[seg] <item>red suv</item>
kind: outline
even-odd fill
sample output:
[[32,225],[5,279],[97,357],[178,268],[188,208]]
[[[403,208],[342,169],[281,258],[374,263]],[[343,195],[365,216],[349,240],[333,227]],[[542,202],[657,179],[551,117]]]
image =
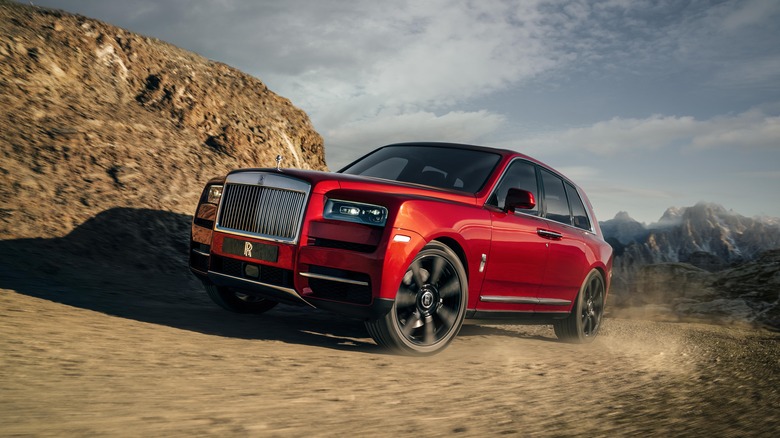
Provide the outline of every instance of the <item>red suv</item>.
[[457,334],[465,318],[553,324],[558,338],[572,342],[590,342],[599,331],[611,275],[612,250],[603,237],[586,195],[573,182],[539,161],[513,151],[466,145],[435,143],[407,143],[383,146],[334,173],[288,169],[240,169],[208,182],[203,192],[192,225],[190,268],[203,282],[210,298],[225,309],[242,313],[262,313],[281,303],[313,306],[364,320],[371,337],[379,344],[408,354],[433,354],[443,349]]

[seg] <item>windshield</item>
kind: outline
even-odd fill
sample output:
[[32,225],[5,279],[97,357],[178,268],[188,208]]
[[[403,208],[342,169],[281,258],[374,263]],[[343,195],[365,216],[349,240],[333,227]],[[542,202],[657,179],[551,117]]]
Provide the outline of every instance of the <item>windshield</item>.
[[442,146],[414,145],[400,145],[380,148],[340,171],[340,173],[373,177],[418,184],[473,193],[478,192],[484,185],[488,177],[500,159],[500,155],[496,153]]

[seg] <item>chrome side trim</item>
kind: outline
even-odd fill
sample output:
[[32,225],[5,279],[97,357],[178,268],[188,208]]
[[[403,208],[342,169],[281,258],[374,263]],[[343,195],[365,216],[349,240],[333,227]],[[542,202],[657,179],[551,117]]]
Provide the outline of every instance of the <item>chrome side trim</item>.
[[538,299],[534,297],[520,297],[498,296],[481,296],[479,301],[488,302],[513,303],[514,304],[538,304]]
[[338,282],[356,285],[363,286],[368,286],[369,284],[368,282],[355,280],[346,279],[327,275],[319,274],[308,272],[301,272],[298,274],[304,277]]
[[573,303],[569,300],[557,299],[539,299],[537,304],[541,305],[562,306],[568,306],[572,304]]
[[570,306],[572,301],[560,299],[541,299],[534,297],[521,297],[499,296],[481,296],[479,301],[486,302],[493,302],[517,304],[532,304],[541,305],[564,306]]
[[191,249],[192,252],[202,256],[210,257],[210,254],[206,252],[201,251],[196,249]]
[[209,270],[207,274],[222,277],[258,285],[283,292],[295,299],[308,305],[314,307],[300,296],[294,289],[288,288],[283,287],[261,282],[233,276]]

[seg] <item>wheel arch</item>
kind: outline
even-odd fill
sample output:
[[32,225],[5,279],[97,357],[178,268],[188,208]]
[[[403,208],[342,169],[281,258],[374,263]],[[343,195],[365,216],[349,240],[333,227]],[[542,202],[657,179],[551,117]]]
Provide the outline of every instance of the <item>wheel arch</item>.
[[441,243],[446,246],[454,252],[463,266],[466,276],[466,280],[468,287],[467,298],[467,309],[472,310],[476,308],[481,292],[482,282],[484,278],[484,274],[477,271],[480,264],[478,256],[479,253],[473,254],[470,260],[466,247],[463,242],[450,236],[440,235],[431,240]]
[[467,281],[469,276],[469,263],[465,251],[458,241],[453,238],[445,236],[441,236],[430,240],[439,242],[443,244],[449,248],[456,254],[463,266],[467,276]]
[[595,270],[600,274],[604,282],[605,292],[605,303],[609,292],[611,280],[609,276],[609,271],[607,267],[598,263],[597,265],[592,266],[588,273]]

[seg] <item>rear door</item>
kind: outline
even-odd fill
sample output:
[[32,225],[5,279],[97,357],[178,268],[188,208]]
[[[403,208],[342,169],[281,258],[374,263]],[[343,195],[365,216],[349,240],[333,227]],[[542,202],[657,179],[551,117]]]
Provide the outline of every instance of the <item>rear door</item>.
[[[546,222],[543,229],[539,230],[540,235],[546,238],[549,243],[549,253],[544,276],[537,295],[540,303],[534,308],[538,312],[568,312],[578,292],[589,265],[587,254],[588,250],[584,242],[585,228],[590,228],[585,210],[575,188],[570,184],[551,172],[541,169],[541,178],[543,186],[543,216]],[[576,222],[580,227],[574,226]]]
[[519,210],[514,213],[504,211],[504,202],[509,188],[519,188],[531,192],[537,200],[539,193],[536,165],[516,158],[508,167],[485,206],[490,213],[492,225],[492,243],[485,261],[485,274],[480,301],[477,306],[479,310],[508,311],[533,311],[539,287],[544,277],[547,258],[549,241],[538,234],[538,228],[545,226],[546,221],[540,217],[538,209],[528,210]]

